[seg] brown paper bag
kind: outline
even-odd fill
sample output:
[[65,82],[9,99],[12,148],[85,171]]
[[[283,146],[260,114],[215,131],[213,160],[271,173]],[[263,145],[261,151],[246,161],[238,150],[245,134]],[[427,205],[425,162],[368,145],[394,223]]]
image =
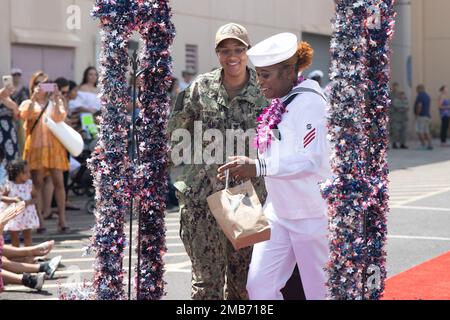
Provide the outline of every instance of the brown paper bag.
[[267,219],[263,213],[263,209],[251,181],[248,181],[233,188],[228,188],[228,183],[226,183],[226,188],[209,196],[207,200],[210,209],[216,220],[226,236],[236,250],[270,239],[270,228]]

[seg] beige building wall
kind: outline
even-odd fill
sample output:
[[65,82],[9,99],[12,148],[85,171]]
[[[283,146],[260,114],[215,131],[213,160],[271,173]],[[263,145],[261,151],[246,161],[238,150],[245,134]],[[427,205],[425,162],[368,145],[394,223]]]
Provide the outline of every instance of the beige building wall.
[[[96,22],[90,18],[89,12],[92,7],[93,0],[0,0],[0,6],[2,9],[0,12],[0,41],[1,45],[0,58],[0,74],[9,73],[11,65],[11,44],[19,44],[40,45],[73,48],[75,51],[74,72],[76,81],[81,81],[81,74],[85,67],[96,63],[95,50],[94,50],[97,31]],[[70,5],[75,5],[81,7],[81,24],[79,29],[70,30],[67,26],[67,21],[70,17],[71,13],[66,11]]]
[[11,42],[10,35],[11,15],[10,0],[0,0],[0,5],[2,9],[0,11],[0,75],[4,75],[10,72],[11,57],[10,42]]
[[448,16],[450,12],[450,1],[446,0],[412,0],[412,20],[413,22],[411,31],[412,35],[413,89],[419,84],[424,84],[428,93],[432,99],[432,104],[433,130],[437,133],[440,126],[440,121],[437,103],[438,91],[441,86],[445,84],[450,86],[450,20]]
[[[174,12],[173,20],[177,29],[177,34],[172,50],[175,77],[181,78],[181,71],[186,68],[185,45],[189,44],[198,45],[198,72],[202,73],[210,70],[218,64],[213,45],[215,32],[220,25],[233,21],[240,23],[247,27],[253,43],[279,32],[290,31],[301,37],[302,33],[330,36],[331,32],[330,20],[333,16],[334,0],[173,0],[171,4]],[[89,16],[95,0],[0,0],[0,75],[9,74],[12,60],[11,46],[15,44],[24,44],[73,48],[74,52],[73,68],[75,81],[80,82],[83,70],[90,65],[96,65],[99,48],[98,23]],[[416,95],[414,87],[423,82],[433,100],[432,110],[434,131],[438,130],[440,121],[437,106],[438,88],[444,84],[450,85],[450,20],[447,16],[450,11],[450,0],[398,0],[396,6],[398,14],[396,32],[393,43],[392,76],[410,96],[412,106]],[[80,7],[81,29],[71,30],[66,26],[71,13],[66,11],[71,4]],[[410,55],[412,63],[412,81],[407,78],[407,60]],[[413,137],[413,124],[411,120],[411,133]]]
[[391,67],[392,75],[391,82],[397,82],[402,90],[406,93],[408,97],[411,97],[412,91],[411,72],[411,66],[408,66],[408,60],[411,61],[412,40],[411,35],[411,4],[404,2],[396,2],[395,9],[397,13],[395,27],[395,31],[391,47],[392,49]]
[[[324,35],[331,35],[330,20],[333,14],[333,0],[229,0],[225,1],[213,0],[173,0],[171,4],[174,12],[173,20],[177,29],[177,35],[172,49],[175,76],[181,78],[181,71],[185,69],[185,44],[193,44],[198,46],[198,71],[202,73],[210,70],[218,64],[214,49],[214,35],[220,25],[233,21],[243,24],[248,28],[253,44],[267,37],[280,32],[289,31],[297,34],[300,38],[302,32]],[[23,44],[64,47],[75,49],[74,73],[76,82],[81,82],[82,72],[87,66],[97,64],[96,57],[99,47],[97,22],[90,17],[89,13],[93,5],[94,0],[0,0],[0,66],[0,74],[8,74],[11,67],[11,44]],[[66,9],[71,5],[79,6],[81,10],[81,29],[69,30],[66,23],[70,16]]]
[[415,99],[415,90],[413,90],[412,77],[412,40],[411,27],[412,23],[411,8],[411,2],[407,1],[397,1],[395,5],[395,10],[397,14],[395,21],[395,31],[391,46],[392,50],[391,65],[391,83],[397,82],[400,88],[409,98],[409,104],[410,108],[409,113],[409,123],[408,134],[409,138],[415,138],[414,121],[413,106]]
[[217,58],[214,51],[214,39],[215,33],[220,26],[231,21],[242,24],[248,29],[252,43],[256,43],[271,35],[281,32],[292,32],[301,37],[301,32],[309,32],[324,35],[331,35],[330,20],[333,14],[333,0],[230,0],[226,1],[210,0],[173,0],[172,4],[174,12],[174,22],[177,29],[177,36],[174,43],[173,52],[175,76],[181,77],[181,72],[185,67],[185,44],[197,44],[199,49],[198,61],[200,73],[207,72],[218,65]]

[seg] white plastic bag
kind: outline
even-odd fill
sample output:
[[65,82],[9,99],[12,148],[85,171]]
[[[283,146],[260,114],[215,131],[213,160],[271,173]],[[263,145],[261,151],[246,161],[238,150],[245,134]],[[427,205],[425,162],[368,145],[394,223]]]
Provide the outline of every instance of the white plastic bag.
[[63,121],[55,123],[50,117],[46,116],[45,121],[46,125],[53,134],[63,145],[69,152],[72,156],[76,157],[80,155],[83,150],[84,144],[82,137],[79,133],[72,128]]

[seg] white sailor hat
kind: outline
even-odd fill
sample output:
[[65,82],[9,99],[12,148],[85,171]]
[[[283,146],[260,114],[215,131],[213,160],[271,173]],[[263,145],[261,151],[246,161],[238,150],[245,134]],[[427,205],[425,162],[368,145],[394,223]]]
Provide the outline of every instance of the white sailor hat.
[[309,72],[308,78],[311,79],[317,77],[322,78],[324,77],[324,73],[320,70],[315,70],[310,73]]
[[265,67],[277,64],[286,60],[292,57],[297,51],[298,43],[297,36],[292,33],[281,33],[270,37],[257,44],[247,51],[248,57],[255,67]]

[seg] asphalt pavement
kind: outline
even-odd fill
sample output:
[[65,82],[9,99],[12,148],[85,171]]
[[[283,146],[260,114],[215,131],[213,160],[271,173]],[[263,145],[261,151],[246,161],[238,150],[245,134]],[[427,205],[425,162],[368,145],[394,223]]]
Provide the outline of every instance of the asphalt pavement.
[[[388,215],[387,269],[389,277],[444,253],[450,251],[450,148],[436,147],[433,151],[415,150],[416,143],[410,142],[410,150],[389,150],[390,182],[390,211]],[[35,234],[33,238],[35,244],[52,238],[56,241],[55,247],[50,256],[63,255],[62,266],[56,273],[54,280],[46,281],[43,290],[39,292],[16,285],[5,286],[5,292],[0,295],[0,299],[54,300],[58,298],[58,291],[69,292],[71,287],[85,281],[88,285],[92,279],[94,256],[83,256],[83,248],[87,245],[91,230],[95,222],[94,216],[82,211],[68,211],[68,221],[73,229],[70,234],[58,234],[56,228],[56,219],[48,221],[46,234],[41,235]],[[175,300],[190,299],[191,264],[179,237],[179,216],[177,208],[167,211],[166,218],[168,251],[165,257],[166,269],[165,278],[167,295],[162,299],[171,299]],[[88,198],[74,197],[74,201],[83,207]],[[128,266],[128,257],[126,257],[123,265]],[[132,230],[136,234],[136,222]]]

